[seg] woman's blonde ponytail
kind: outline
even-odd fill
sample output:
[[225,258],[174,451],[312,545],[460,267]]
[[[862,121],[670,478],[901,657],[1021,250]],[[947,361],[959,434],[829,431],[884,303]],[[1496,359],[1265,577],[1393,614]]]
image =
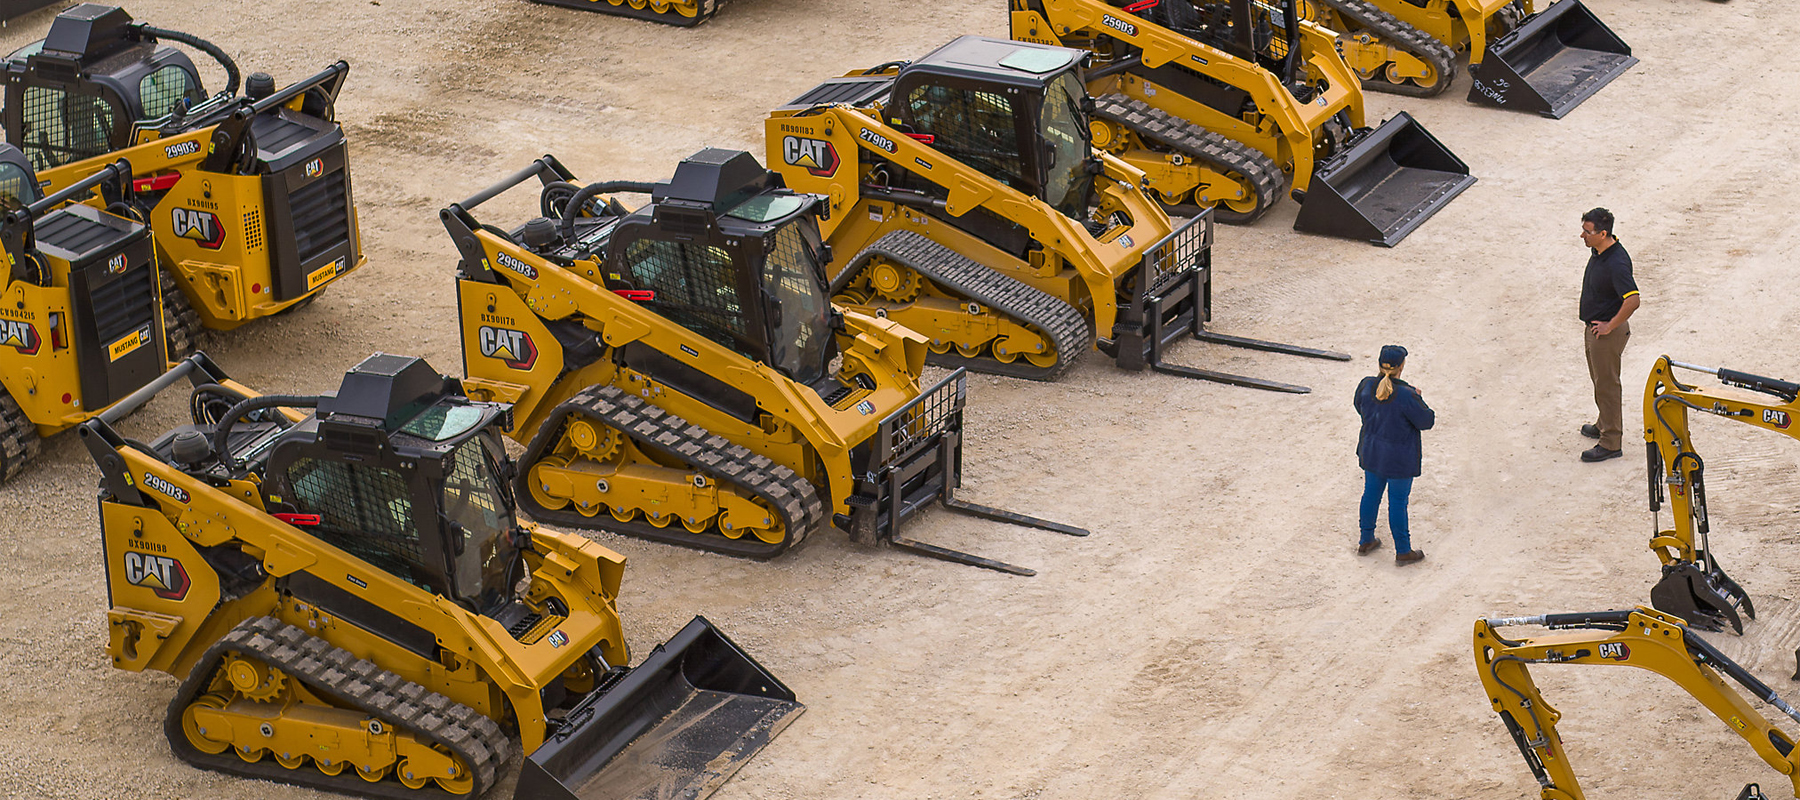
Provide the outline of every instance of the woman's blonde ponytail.
[[1375,396],[1378,401],[1386,401],[1395,393],[1393,382],[1395,374],[1399,371],[1399,367],[1384,364],[1379,367],[1382,377],[1375,390]]

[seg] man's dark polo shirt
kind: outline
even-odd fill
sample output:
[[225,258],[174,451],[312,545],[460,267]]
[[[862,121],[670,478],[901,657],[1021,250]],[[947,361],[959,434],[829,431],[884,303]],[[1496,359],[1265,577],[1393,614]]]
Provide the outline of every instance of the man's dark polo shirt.
[[1611,320],[1621,309],[1624,298],[1639,293],[1632,272],[1632,262],[1622,243],[1616,242],[1603,252],[1597,250],[1591,255],[1585,271],[1580,302],[1580,317],[1585,322],[1603,322]]

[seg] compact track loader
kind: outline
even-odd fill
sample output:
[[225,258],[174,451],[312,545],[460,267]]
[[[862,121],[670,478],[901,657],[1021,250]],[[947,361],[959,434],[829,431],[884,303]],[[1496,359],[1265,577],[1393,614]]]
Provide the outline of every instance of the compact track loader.
[[727,0],[533,0],[540,3],[646,20],[683,27],[692,27],[711,19]]
[[1184,337],[1303,356],[1347,360],[1342,354],[1217,334],[1204,329],[1211,316],[1212,210],[1178,225],[1141,188],[1150,179],[1142,170],[1094,146],[1081,65],[1087,53],[1057,46],[964,36],[913,62],[894,62],[829,80],[772,113],[765,125],[770,162],[794,189],[830,198],[823,229],[831,251],[831,295],[840,306],[900,322],[928,337],[931,362],[1035,380],[1056,380],[1095,345],[1126,369],[1143,369],[1276,391],[1305,392],[1305,387],[1179,366],[1164,361],[1166,350]]
[[[1676,361],[1665,355],[1657,360],[1645,382],[1643,415],[1649,497],[1654,527],[1649,547],[1663,563],[1663,576],[1652,589],[1651,600],[1657,609],[1682,617],[1701,629],[1718,630],[1728,623],[1736,633],[1743,633],[1741,614],[1754,620],[1756,613],[1750,597],[1720,566],[1709,545],[1710,522],[1704,480],[1704,463],[1691,438],[1689,410],[1714,415],[1799,439],[1800,429],[1792,426],[1800,411],[1800,384],[1722,368],[1710,368]],[[1761,402],[1716,389],[1682,383],[1675,375],[1677,369],[1712,374],[1724,385],[1776,397],[1780,402]],[[1661,528],[1659,513],[1665,498],[1672,514],[1671,528]]]
[[1454,81],[1456,52],[1466,53],[1472,80],[1468,101],[1560,118],[1637,62],[1627,45],[1578,0],[1555,0],[1540,10],[1538,0],[1295,0],[1303,5],[1306,18],[1339,32],[1342,56],[1362,79],[1365,89],[1429,97],[1447,90]]
[[169,361],[189,353],[199,328],[197,316],[154,259],[150,232],[137,218],[130,165],[120,160],[45,197],[24,154],[8,144],[0,144],[0,257],[6,267],[0,295],[0,482],[19,474],[40,451],[41,439],[80,424],[163,373]]
[[[517,416],[506,432],[527,446],[517,489],[521,504],[538,520],[582,528],[595,528],[742,557],[768,560],[835,523],[863,545],[885,542],[938,558],[1029,576],[1033,571],[909,539],[899,532],[908,519],[937,502],[962,513],[1074,535],[1086,530],[958,500],[966,379],[960,369],[929,388],[920,384],[926,349],[923,337],[888,320],[837,309],[829,303],[822,270],[828,256],[817,230],[822,198],[793,192],[746,152],[707,149],[682,162],[668,183],[603,182],[577,187],[572,174],[550,155],[441,214],[461,256],[458,284],[467,389],[475,396],[513,403]],[[508,231],[480,223],[472,213],[480,204],[535,177],[540,180],[540,216]],[[609,195],[614,192],[649,193],[651,204],[631,212]]]
[[1120,0],[1011,0],[1011,36],[1017,40],[1077,47],[1093,53],[1086,74],[1088,92],[1097,99],[1090,125],[1095,144],[1145,172],[1156,197],[1174,213],[1195,214],[1201,206],[1212,206],[1219,222],[1249,223],[1262,216],[1285,193],[1302,203],[1294,228],[1393,246],[1473,183],[1467,166],[1404,111],[1373,130],[1364,126],[1364,99],[1356,77],[1335,49],[1336,35],[1299,18],[1293,0],[1278,7],[1245,0],[1195,4],[1177,0],[1150,4]]
[[[1800,798],[1800,757],[1793,738],[1752,705],[1752,699],[1771,706],[1798,724],[1800,712],[1747,670],[1690,630],[1681,618],[1641,607],[1636,609],[1476,620],[1473,641],[1476,666],[1487,696],[1538,781],[1542,800],[1581,800],[1585,797],[1556,727],[1562,714],[1545,700],[1530,674],[1533,664],[1565,664],[1636,667],[1668,678],[1743,738],[1763,761],[1789,778],[1796,798]],[[1566,632],[1520,639],[1506,639],[1498,629],[1530,625]],[[1737,800],[1766,800],[1758,784],[1751,783],[1737,795]],[[1749,691],[1749,698],[1726,682],[1727,678]],[[1692,796],[1696,787],[1688,785],[1681,794]],[[1665,711],[1660,721],[1673,716]]]
[[[196,37],[135,22],[120,8],[82,3],[57,15],[46,38],[7,57],[4,126],[7,141],[21,149],[51,188],[65,186],[120,158],[131,162],[144,220],[154,232],[156,255],[210,329],[225,330],[308,303],[332,282],[364,264],[352,198],[345,136],[333,117],[334,101],[349,68],[343,61],[278,92],[270,75],[251,74],[240,96],[238,67],[221,49]],[[191,45],[217,60],[228,75],[225,90],[208,96],[189,57],[163,40]]]
[[[108,653],[119,670],[161,670],[181,679],[164,727],[173,754],[199,768],[345,793],[386,798],[480,797],[496,782],[517,740],[526,757],[516,798],[705,797],[803,711],[792,692],[700,617],[632,669],[616,605],[626,559],[582,537],[543,530],[516,519],[508,480],[514,469],[497,434],[512,414],[507,405],[475,401],[420,359],[377,353],[347,372],[338,391],[320,396],[258,396],[196,353],[80,429],[102,475],[99,503],[110,609]],[[112,428],[118,417],[186,377],[192,385],[191,420],[146,446]]]

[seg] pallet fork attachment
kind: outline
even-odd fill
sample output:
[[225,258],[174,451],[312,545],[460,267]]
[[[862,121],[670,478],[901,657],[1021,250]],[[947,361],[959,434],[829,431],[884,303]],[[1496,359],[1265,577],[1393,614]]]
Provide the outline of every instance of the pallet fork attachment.
[[1138,273],[1137,301],[1127,306],[1122,303],[1112,342],[1101,342],[1101,347],[1122,368],[1138,372],[1146,368],[1160,373],[1268,391],[1302,394],[1311,392],[1309,387],[1167,363],[1164,355],[1173,344],[1185,336],[1215,344],[1326,360],[1349,361],[1347,354],[1207,331],[1205,325],[1211,318],[1211,245],[1213,241],[1213,210],[1209,209],[1187,222],[1147,252]]

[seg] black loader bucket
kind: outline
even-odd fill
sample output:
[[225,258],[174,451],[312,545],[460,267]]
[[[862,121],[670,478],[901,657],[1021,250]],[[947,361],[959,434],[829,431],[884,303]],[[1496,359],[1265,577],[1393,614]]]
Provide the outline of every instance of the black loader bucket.
[[1316,168],[1293,227],[1299,231],[1367,241],[1391,248],[1476,181],[1467,165],[1403,111],[1380,126],[1355,138]]
[[1708,557],[1702,562],[1680,562],[1664,565],[1662,578],[1651,590],[1651,603],[1656,609],[1683,618],[1692,627],[1717,632],[1729,624],[1735,633],[1742,634],[1743,626],[1738,609],[1753,620],[1756,615],[1752,601],[1740,586]]
[[1545,10],[1527,18],[1519,27],[1491,42],[1481,64],[1471,66],[1472,85],[1469,102],[1537,113],[1557,120],[1637,62],[1627,45],[1578,0],[1559,0]]
[[791,691],[702,617],[698,617],[608,690],[589,696],[565,717],[565,723],[525,761],[517,786],[515,800],[624,800],[628,798],[697,800],[707,797],[804,710]]

